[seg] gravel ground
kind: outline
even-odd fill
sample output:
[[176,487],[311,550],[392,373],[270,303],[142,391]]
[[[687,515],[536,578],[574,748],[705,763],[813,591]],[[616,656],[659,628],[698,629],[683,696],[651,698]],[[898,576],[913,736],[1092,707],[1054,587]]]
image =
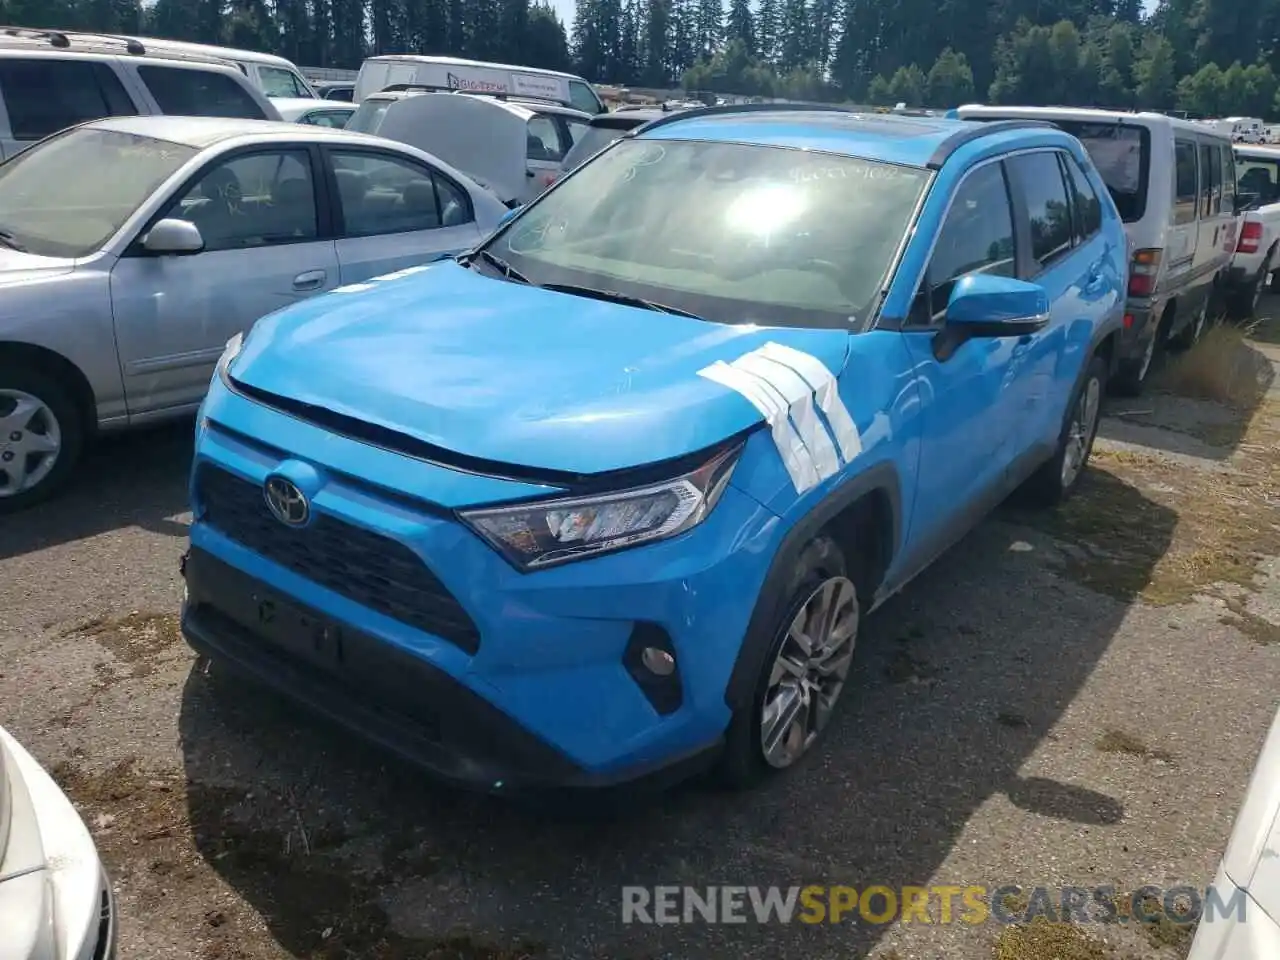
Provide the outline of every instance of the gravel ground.
[[[847,702],[822,751],[801,770],[749,795],[724,795],[700,783],[603,818],[578,809],[539,813],[444,790],[219,669],[197,664],[177,634],[190,424],[113,440],[95,451],[84,481],[61,501],[4,521],[0,531],[0,720],[52,770],[88,820],[115,881],[123,916],[123,958],[488,958],[549,957],[918,958],[1036,960],[1182,956],[1188,939],[1177,932],[1148,936],[1117,924],[1080,933],[983,925],[623,926],[619,893],[623,884],[906,884],[1201,885],[1210,880],[1280,690],[1280,527],[1275,522],[1280,394],[1251,396],[1242,411],[1160,394],[1114,406],[1085,488],[1067,510],[1041,517],[1005,507],[870,621]],[[1280,365],[1280,324],[1269,325],[1255,347]]]

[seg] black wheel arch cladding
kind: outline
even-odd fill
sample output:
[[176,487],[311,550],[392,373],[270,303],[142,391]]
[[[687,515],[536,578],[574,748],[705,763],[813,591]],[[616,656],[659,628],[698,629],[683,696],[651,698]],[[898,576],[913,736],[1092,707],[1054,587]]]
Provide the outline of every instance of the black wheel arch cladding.
[[890,524],[881,565],[886,570],[897,550],[901,537],[901,487],[896,467],[890,461],[875,464],[841,484],[806,514],[787,532],[775,554],[758,595],[725,691],[725,703],[734,711],[749,703],[772,640],[778,617],[788,604],[787,587],[794,573],[795,564],[808,544],[842,512],[866,497],[881,496],[888,505]]

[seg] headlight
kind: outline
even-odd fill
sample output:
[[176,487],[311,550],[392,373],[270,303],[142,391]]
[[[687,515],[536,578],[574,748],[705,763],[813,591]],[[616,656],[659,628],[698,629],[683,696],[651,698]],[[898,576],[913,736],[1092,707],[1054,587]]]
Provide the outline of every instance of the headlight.
[[498,508],[464,511],[460,515],[474,530],[521,570],[534,570],[669,538],[692,528],[705,519],[721,497],[742,449],[740,444],[718,453],[699,468],[669,481],[602,495],[558,499]]
[[215,372],[217,377],[226,380],[228,368],[241,351],[244,341],[244,333],[237,333],[227,343],[216,365]]

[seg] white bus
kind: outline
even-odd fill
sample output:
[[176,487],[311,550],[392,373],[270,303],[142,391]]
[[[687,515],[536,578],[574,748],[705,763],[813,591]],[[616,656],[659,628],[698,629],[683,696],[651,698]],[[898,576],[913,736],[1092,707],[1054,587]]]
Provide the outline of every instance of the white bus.
[[556,71],[447,57],[405,54],[369,57],[362,63],[355,85],[354,102],[359,103],[369,95],[389,89],[410,89],[437,92],[457,91],[505,97],[526,97],[553,101],[591,114],[604,113],[607,109],[589,83],[581,77]]

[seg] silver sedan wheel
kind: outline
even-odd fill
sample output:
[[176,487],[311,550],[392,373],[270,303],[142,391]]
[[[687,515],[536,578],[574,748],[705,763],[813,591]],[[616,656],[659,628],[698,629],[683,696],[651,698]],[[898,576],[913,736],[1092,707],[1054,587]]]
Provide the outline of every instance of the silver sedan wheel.
[[37,397],[19,390],[0,388],[0,498],[12,497],[32,489],[46,479],[55,466],[62,447],[62,437],[59,422],[50,407]]
[[846,577],[833,577],[820,584],[804,602],[791,622],[773,665],[762,705],[761,744],[765,760],[773,768],[784,768],[791,765],[805,753],[828,722],[845,683],[851,664],[858,631],[860,612],[854,585]]
[[1091,376],[1087,381],[1076,405],[1068,431],[1062,466],[1061,479],[1062,487],[1066,488],[1072,485],[1084,467],[1097,424],[1102,390],[1099,380]]

